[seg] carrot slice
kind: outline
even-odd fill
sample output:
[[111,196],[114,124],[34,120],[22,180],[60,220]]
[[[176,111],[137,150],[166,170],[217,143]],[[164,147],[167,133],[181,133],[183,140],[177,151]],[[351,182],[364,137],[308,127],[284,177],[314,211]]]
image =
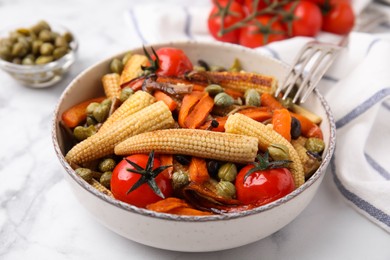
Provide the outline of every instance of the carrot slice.
[[314,123],[306,117],[302,115],[297,114],[292,112],[290,112],[292,117],[294,117],[299,120],[299,121],[301,125],[301,131],[302,135],[308,138],[313,137],[323,139],[323,135],[322,131],[318,125]]
[[158,101],[162,100],[168,107],[170,110],[171,111],[175,110],[178,104],[177,103],[174,99],[165,93],[159,90],[156,90],[153,94],[153,95],[156,99]]
[[284,108],[282,104],[272,95],[268,93],[262,93],[261,96],[261,105],[267,107],[269,107],[271,110],[280,109]]
[[185,120],[193,107],[195,106],[204,95],[207,95],[207,93],[199,92],[195,91],[190,94],[186,95],[185,95],[182,101],[182,104],[179,112],[178,119],[178,123],[181,127],[185,127],[185,123],[184,125]]
[[291,115],[289,111],[287,109],[283,108],[284,109],[275,109],[273,112],[272,121],[273,129],[280,134],[286,139],[290,142],[291,140]]
[[238,111],[237,113],[243,114],[259,122],[262,122],[271,118],[272,118],[272,114],[267,107],[259,107],[257,108],[249,108]]
[[147,205],[146,209],[152,210],[158,212],[174,214],[181,215],[190,215],[194,216],[203,215],[212,215],[212,213],[210,212],[202,211],[192,208],[188,203],[181,199],[173,197],[168,197],[168,198],[161,200],[151,204]]
[[142,88],[143,83],[145,79],[143,78],[138,78],[122,84],[121,87],[122,89],[126,87],[129,87],[135,91],[141,90]]
[[206,181],[210,178],[208,173],[206,161],[205,159],[196,157],[192,157],[189,167],[189,177],[191,181],[198,183],[202,183]]
[[192,129],[196,129],[197,128],[204,123],[208,116],[214,105],[214,103],[213,99],[209,96],[207,92],[205,92],[205,94],[194,107],[193,109],[186,118],[184,122],[185,127]]
[[198,216],[209,215],[214,215],[210,212],[202,211],[192,208],[182,207],[184,208],[176,208],[169,211],[169,213],[173,214],[182,215]]
[[[225,132],[225,130],[224,126],[227,120],[227,117],[217,117],[212,120],[210,120],[206,121],[203,125],[198,128],[201,129],[206,130],[208,129],[212,131],[221,132]],[[216,127],[211,127],[212,121],[214,120],[218,122],[218,126]]]
[[83,121],[85,120],[87,116],[86,113],[86,109],[90,103],[95,102],[101,103],[106,97],[97,97],[99,98],[95,98],[84,101],[71,107],[62,113],[62,120],[67,127],[71,128],[75,127],[78,125]]
[[[161,166],[169,165],[173,165],[173,156],[170,154],[161,154],[160,156],[160,160]],[[162,174],[166,175],[169,179],[171,179],[173,172],[173,167],[170,167],[166,169],[160,174]]]

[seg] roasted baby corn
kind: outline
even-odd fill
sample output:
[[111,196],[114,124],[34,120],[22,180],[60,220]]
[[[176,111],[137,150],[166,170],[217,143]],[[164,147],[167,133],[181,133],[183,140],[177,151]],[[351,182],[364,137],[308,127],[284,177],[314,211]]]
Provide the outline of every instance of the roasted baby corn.
[[126,155],[136,153],[147,153],[153,150],[157,153],[176,154],[181,154],[211,159],[241,163],[246,163],[254,161],[258,150],[257,139],[249,136],[193,129],[170,129],[166,130],[160,130],[141,134],[131,137],[117,145],[114,152],[118,155]]
[[155,101],[155,98],[148,93],[143,91],[137,91],[131,96],[117,109],[115,111],[103,124],[99,130],[99,132],[103,132],[110,128],[110,126],[116,122],[121,120],[129,116],[150,105]]
[[292,162],[290,165],[291,170],[294,180],[295,186],[298,187],[304,183],[305,179],[303,168],[299,157],[296,151],[292,145],[284,138],[276,132],[269,127],[246,116],[241,114],[237,113],[229,116],[225,124],[225,130],[227,133],[231,133],[252,136],[256,137],[258,141],[259,150],[266,151],[271,144],[278,144],[285,145],[289,151],[290,159]]
[[97,159],[110,154],[114,154],[114,146],[131,136],[139,134],[147,131],[151,131],[159,129],[169,128],[173,126],[175,122],[169,109],[165,103],[161,101],[159,101],[119,121],[117,121],[107,130],[95,134],[74,146],[67,154],[65,158],[70,162],[80,164]]
[[98,190],[99,191],[111,197],[114,197],[111,191],[101,184],[101,183],[94,179],[93,178],[90,182],[91,186]]
[[305,143],[307,139],[307,138],[300,136],[299,138],[295,140],[293,139],[291,142],[293,146],[297,152],[303,166],[305,178],[309,178],[321,164],[321,161],[320,161],[313,157],[308,155],[307,150],[305,147]]
[[148,59],[145,55],[133,54],[126,63],[120,77],[120,82],[121,86],[124,83],[128,82],[133,79],[139,76],[139,75],[142,71],[141,65],[142,66],[146,66],[148,63]]
[[102,82],[103,88],[105,93],[108,98],[119,98],[120,96],[121,91],[120,82],[120,78],[119,74],[115,73],[111,73],[104,75],[102,78]]

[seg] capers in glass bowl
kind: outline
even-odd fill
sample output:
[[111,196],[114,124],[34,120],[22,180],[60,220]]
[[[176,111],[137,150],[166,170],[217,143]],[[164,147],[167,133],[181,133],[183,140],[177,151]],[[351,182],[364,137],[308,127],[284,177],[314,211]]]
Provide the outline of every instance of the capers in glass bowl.
[[62,26],[51,22],[50,23],[42,20],[34,23],[26,23],[9,27],[0,31],[0,67],[12,77],[22,84],[26,86],[37,88],[42,88],[51,86],[60,81],[71,66],[75,62],[78,43],[74,36],[69,30]]

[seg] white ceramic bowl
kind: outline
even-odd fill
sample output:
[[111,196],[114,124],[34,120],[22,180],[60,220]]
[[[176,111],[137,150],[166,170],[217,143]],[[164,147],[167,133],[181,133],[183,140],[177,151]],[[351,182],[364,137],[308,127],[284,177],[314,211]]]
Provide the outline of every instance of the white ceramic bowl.
[[[203,216],[181,216],[158,213],[130,205],[114,199],[97,191],[79,177],[64,159],[64,151],[66,146],[59,124],[62,112],[71,106],[88,98],[98,96],[102,94],[100,79],[102,75],[108,71],[109,62],[115,57],[111,57],[89,68],[72,81],[62,95],[56,109],[53,122],[52,137],[56,153],[65,170],[66,178],[80,202],[96,218],[104,225],[115,232],[131,240],[154,247],[171,250],[195,252],[213,251],[233,248],[259,240],[281,229],[301,213],[312,199],[324,177],[325,171],[333,152],[335,144],[335,126],[331,112],[325,100],[318,92],[314,93],[306,103],[308,108],[322,117],[323,121],[321,125],[326,145],[323,161],[320,167],[306,183],[288,195],[267,205],[243,212],[223,215]],[[212,64],[231,64],[234,59],[238,57],[242,63],[245,70],[256,71],[275,76],[281,81],[287,70],[287,66],[279,61],[264,56],[253,50],[234,45],[219,43],[208,43],[182,42],[153,45],[155,49],[164,46],[172,46],[180,48],[188,55],[193,62],[202,59]],[[132,50],[133,53],[142,53],[142,48]],[[124,55],[119,53],[116,57]]]

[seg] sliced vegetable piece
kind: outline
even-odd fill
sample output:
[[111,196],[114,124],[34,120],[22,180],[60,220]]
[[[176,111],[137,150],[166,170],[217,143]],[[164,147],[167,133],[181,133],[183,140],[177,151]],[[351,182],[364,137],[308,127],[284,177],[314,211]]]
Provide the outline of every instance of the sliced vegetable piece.
[[186,118],[184,122],[184,124],[187,128],[194,129],[198,128],[199,126],[203,124],[208,116],[214,105],[214,102],[212,98],[205,91],[205,94],[194,107],[193,109]]
[[272,121],[273,129],[285,138],[290,142],[291,140],[291,117],[290,113],[287,109],[283,108],[284,109],[277,109],[273,111]]
[[267,93],[262,93],[261,96],[261,105],[267,107],[271,109],[271,110],[280,109],[284,108],[282,104],[271,94]]
[[188,95],[185,95],[182,101],[182,104],[179,112],[178,119],[178,123],[181,127],[185,127],[185,120],[193,107],[195,106],[204,95],[207,95],[207,93],[199,92],[195,91]]
[[306,117],[302,115],[294,113],[291,112],[291,115],[297,119],[298,119],[301,125],[301,131],[302,135],[308,138],[311,137],[316,137],[320,139],[323,139],[323,134],[321,129],[318,125],[314,123]]
[[178,104],[177,103],[173,98],[161,91],[158,90],[154,92],[153,95],[156,99],[158,101],[162,101],[169,107],[170,111],[171,111],[175,110]]
[[191,181],[198,183],[202,183],[208,180],[210,177],[208,173],[206,161],[204,158],[194,157],[192,157],[189,167],[189,177]]

